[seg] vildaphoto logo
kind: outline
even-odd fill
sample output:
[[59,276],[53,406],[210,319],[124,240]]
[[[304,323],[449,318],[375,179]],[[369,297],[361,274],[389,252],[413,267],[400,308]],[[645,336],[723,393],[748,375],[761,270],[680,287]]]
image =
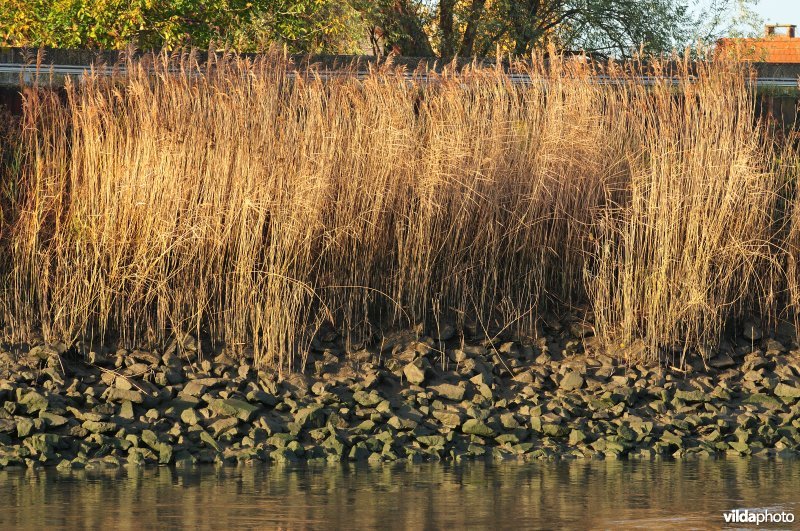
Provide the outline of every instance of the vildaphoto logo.
[[741,510],[733,510],[722,513],[726,523],[753,523],[757,525],[768,523],[793,523],[795,520],[795,516],[792,512],[760,510],[739,509]]

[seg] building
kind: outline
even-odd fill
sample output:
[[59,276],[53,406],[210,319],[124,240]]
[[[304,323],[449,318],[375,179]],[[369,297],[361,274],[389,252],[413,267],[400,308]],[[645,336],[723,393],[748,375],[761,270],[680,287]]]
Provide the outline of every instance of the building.
[[721,54],[734,57],[740,60],[765,63],[800,64],[800,39],[797,35],[797,25],[782,25],[772,24],[765,26],[765,35],[760,38],[721,38],[717,43],[717,54]]

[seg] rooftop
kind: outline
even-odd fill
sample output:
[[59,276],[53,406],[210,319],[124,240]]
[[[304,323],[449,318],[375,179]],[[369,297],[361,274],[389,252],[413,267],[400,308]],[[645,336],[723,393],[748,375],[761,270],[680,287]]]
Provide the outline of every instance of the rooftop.
[[796,25],[787,25],[772,24],[765,26],[764,36],[760,38],[724,38],[719,40],[717,44],[718,53],[729,54],[740,60],[769,63],[795,63],[800,64],[800,40],[797,36]]

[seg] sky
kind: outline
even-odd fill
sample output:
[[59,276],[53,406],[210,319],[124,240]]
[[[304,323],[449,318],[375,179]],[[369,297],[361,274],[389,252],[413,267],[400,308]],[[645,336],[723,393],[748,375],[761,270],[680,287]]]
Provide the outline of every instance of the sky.
[[765,23],[796,24],[800,27],[800,0],[761,0],[755,7],[755,11],[764,19]]
[[[746,0],[742,2],[752,14],[744,14],[737,6],[739,0],[686,0],[682,0],[691,5],[690,14],[700,22],[707,24],[706,28],[701,25],[700,32],[708,31],[710,35],[723,36],[758,36],[763,35],[763,24],[769,23],[776,24],[794,24],[800,26],[800,0]],[[720,13],[722,20],[704,20],[701,14],[712,6],[726,3],[730,5],[727,21],[724,13]]]

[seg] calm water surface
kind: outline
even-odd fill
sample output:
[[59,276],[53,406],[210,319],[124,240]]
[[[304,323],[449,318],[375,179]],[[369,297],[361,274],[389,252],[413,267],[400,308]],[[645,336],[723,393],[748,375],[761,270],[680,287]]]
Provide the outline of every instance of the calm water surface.
[[52,529],[56,528],[145,529],[158,527],[299,529],[360,528],[433,529],[451,528],[534,529],[577,528],[622,529],[711,529],[724,527],[722,512],[735,508],[755,508],[790,511],[800,518],[800,460],[712,459],[687,461],[624,461],[438,464],[359,466],[284,466],[202,467],[187,471],[162,468],[108,472],[0,471],[0,529]]

